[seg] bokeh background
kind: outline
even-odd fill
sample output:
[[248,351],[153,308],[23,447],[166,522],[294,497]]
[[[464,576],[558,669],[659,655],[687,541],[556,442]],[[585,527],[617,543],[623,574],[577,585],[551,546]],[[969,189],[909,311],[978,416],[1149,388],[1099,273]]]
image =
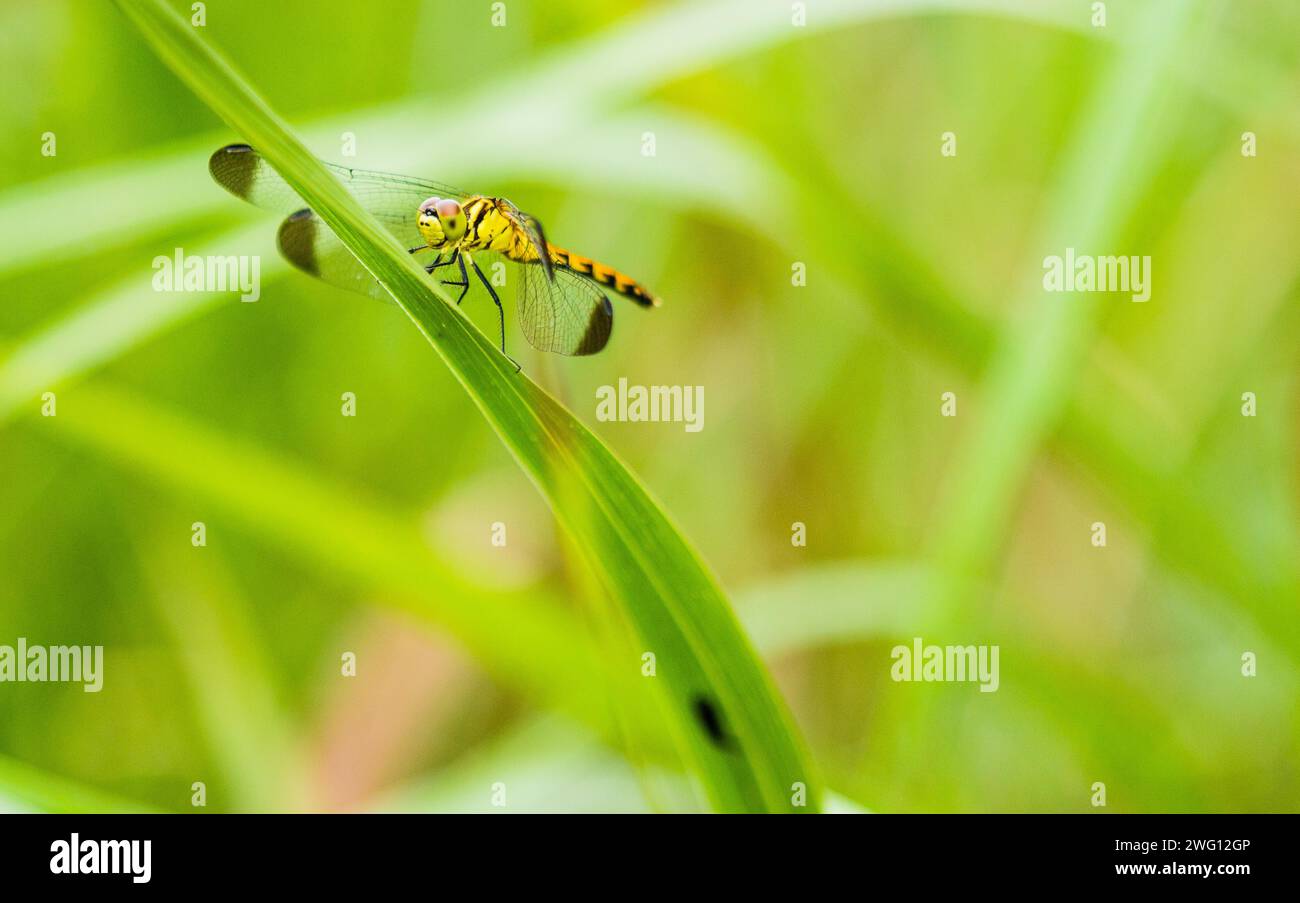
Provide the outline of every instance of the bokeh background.
[[[804,26],[792,2],[506,0],[503,27],[491,2],[210,1],[203,30],[325,160],[419,175],[509,197],[542,218],[553,241],[618,265],[665,298],[659,311],[618,308],[611,347],[591,359],[544,358],[527,347],[507,311],[511,352],[629,462],[716,571],[789,702],[836,805],[880,811],[1093,811],[1094,782],[1106,784],[1107,811],[1293,811],[1300,807],[1296,348],[1300,346],[1300,8],[1288,0],[1109,3],[1103,28],[1091,2],[808,0]],[[238,139],[160,64],[111,3],[0,4],[0,131],[0,643],[104,644],[105,688],[0,683],[0,808],[191,811],[192,783],[206,784],[208,810],[491,810],[492,784],[506,783],[508,810],[649,811],[695,807],[669,760],[619,729],[610,688],[573,665],[610,628],[541,499],[427,344],[398,310],[312,282],[277,261],[273,218],[237,203],[208,180],[206,155]],[[1001,689],[890,681],[890,649],[913,639],[1000,645]],[[189,254],[262,254],[262,298],[153,292],[151,260],[180,246]],[[1152,257],[1152,300],[1043,292],[1042,259],[1065,251]],[[595,421],[595,389],[618,381],[705,386],[705,428]],[[494,337],[495,311],[475,294],[465,311]],[[340,416],[341,393],[356,393],[357,417]],[[359,656],[355,679],[338,673],[346,651]],[[495,521],[508,525],[506,548],[488,542]],[[41,417],[43,392],[57,394],[57,417]],[[957,417],[940,416],[944,392],[956,393]],[[206,523],[207,547],[191,546],[193,522]],[[1242,393],[1256,393],[1257,416],[1242,416]]]

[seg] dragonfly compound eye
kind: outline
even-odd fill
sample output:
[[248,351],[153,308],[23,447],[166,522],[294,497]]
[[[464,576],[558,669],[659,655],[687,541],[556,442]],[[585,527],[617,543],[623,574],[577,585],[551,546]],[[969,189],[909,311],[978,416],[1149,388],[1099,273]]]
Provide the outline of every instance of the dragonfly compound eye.
[[466,225],[462,207],[455,199],[440,199],[434,205],[443,230],[449,239],[454,241],[459,239],[464,234]]

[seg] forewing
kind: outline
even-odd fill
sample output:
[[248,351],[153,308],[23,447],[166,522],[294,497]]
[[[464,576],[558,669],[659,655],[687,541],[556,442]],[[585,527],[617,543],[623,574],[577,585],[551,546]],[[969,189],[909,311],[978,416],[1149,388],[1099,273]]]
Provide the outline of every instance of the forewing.
[[516,296],[521,328],[528,342],[540,350],[567,355],[591,355],[604,348],[612,332],[613,308],[608,298],[597,284],[567,270],[555,269],[551,279],[538,263],[519,265],[519,289]]
[[[320,218],[303,206],[303,201],[262,155],[249,146],[236,144],[219,149],[210,159],[209,168],[214,180],[233,195],[264,209],[292,214],[279,228],[280,251],[294,266],[331,284],[385,300],[392,300]],[[358,199],[362,206],[378,219],[407,249],[425,245],[417,227],[418,209],[429,196],[464,198],[468,196],[453,187],[401,175],[355,169],[323,163]]]

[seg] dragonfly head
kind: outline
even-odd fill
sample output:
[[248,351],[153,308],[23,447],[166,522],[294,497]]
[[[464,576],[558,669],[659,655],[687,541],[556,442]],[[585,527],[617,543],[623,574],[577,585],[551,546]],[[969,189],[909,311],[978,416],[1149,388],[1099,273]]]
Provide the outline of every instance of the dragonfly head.
[[431,247],[439,247],[459,241],[464,236],[466,229],[466,221],[463,209],[458,201],[448,198],[432,197],[421,203],[417,225],[420,232]]

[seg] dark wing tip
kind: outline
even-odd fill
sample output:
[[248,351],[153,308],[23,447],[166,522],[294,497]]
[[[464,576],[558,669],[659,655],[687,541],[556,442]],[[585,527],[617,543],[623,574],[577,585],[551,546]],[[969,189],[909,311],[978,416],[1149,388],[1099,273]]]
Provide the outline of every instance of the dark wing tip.
[[259,159],[249,144],[232,144],[221,148],[212,154],[209,161],[209,171],[215,182],[240,199],[247,199]]
[[706,696],[700,695],[693,698],[693,707],[696,718],[713,743],[722,749],[729,749],[730,745],[728,736],[724,728],[721,717],[715,704]]
[[595,354],[605,347],[612,333],[613,307],[608,297],[602,295],[599,303],[593,306],[587,326],[580,343],[572,353],[576,356]]
[[277,239],[280,252],[295,267],[311,275],[321,276],[316,254],[317,228],[318,221],[310,209],[302,209],[285,219],[279,229]]

